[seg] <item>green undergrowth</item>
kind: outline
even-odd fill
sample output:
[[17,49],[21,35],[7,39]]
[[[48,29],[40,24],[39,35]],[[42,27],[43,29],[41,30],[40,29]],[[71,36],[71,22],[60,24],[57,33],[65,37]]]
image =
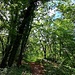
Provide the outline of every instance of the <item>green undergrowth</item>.
[[[75,75],[75,68],[69,64],[66,63],[65,60],[63,62],[59,63],[58,64],[58,60],[57,60],[53,62],[53,61],[54,60],[50,61],[52,59],[48,60],[47,59],[45,60],[37,60],[36,62],[40,64],[40,63],[44,66],[45,74],[46,75]],[[23,71],[24,72],[27,74],[25,75],[31,75],[31,71],[30,66],[29,64],[25,64],[19,67],[19,68],[15,66],[8,68],[7,73],[6,75],[21,75]],[[67,60],[68,62],[68,59]],[[66,64],[67,64],[67,65],[66,66]]]
[[8,72],[7,75],[21,75],[23,71],[24,73],[25,71],[26,75],[30,75],[31,74],[30,70],[30,66],[26,64],[27,65],[23,65],[20,67],[19,68],[15,66],[15,67],[8,68]]
[[44,65],[45,71],[46,69],[45,75],[75,75],[75,68],[72,68],[72,67],[60,64],[52,63],[47,63],[47,61]]

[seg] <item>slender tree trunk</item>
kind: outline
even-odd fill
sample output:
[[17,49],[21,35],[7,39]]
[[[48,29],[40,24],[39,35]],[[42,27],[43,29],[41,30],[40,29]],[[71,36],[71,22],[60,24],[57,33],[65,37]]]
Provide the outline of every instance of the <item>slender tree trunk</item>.
[[[23,57],[23,54],[22,54],[24,51],[25,50],[27,41],[31,30],[31,26],[28,32],[29,33],[24,33],[23,36],[21,47],[21,49],[17,63],[18,68],[21,64],[21,61]],[[28,36],[25,36],[26,35]]]
[[4,56],[0,65],[1,68],[5,68],[3,67],[7,66],[7,59],[10,53],[11,48],[12,44],[11,44],[7,46],[5,50],[6,51]]
[[46,44],[44,47],[44,59],[46,59]]
[[4,47],[3,40],[0,36],[0,39],[2,47],[2,58],[4,55]]
[[61,51],[62,47],[61,40],[60,41],[60,58],[61,56]]
[[[35,5],[34,1],[31,1],[30,5],[27,10],[25,14],[24,19],[21,26],[20,26],[18,31],[17,34],[13,47],[8,61],[8,66],[11,67],[14,61],[16,54],[18,50],[18,48],[20,44],[24,30],[25,32],[27,28],[28,31],[29,29],[29,24],[33,14],[34,13]],[[25,36],[27,36],[26,34]],[[36,1],[37,1],[38,0],[36,0]]]

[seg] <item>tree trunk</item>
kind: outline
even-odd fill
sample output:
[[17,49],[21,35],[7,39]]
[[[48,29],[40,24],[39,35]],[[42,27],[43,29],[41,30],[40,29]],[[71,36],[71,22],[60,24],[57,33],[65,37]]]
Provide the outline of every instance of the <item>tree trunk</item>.
[[4,47],[3,40],[0,36],[0,39],[2,47],[2,58],[4,55]]
[[46,44],[44,47],[44,59],[46,59]]
[[[22,53],[24,52],[26,45],[26,43],[28,39],[31,29],[31,26],[28,32],[29,33],[24,33],[23,36],[21,47],[21,49],[17,63],[18,68],[21,64],[21,61],[23,57]],[[26,35],[28,36],[25,36]]]
[[7,59],[9,55],[11,48],[12,44],[11,44],[7,46],[5,50],[6,51],[4,56],[0,65],[1,68],[5,68],[3,67],[7,66]]
[[[30,4],[30,5],[27,10],[25,14],[24,19],[21,26],[20,26],[18,31],[17,34],[13,47],[8,61],[8,66],[11,67],[14,61],[16,54],[18,50],[18,48],[20,44],[23,34],[24,30],[27,34],[27,32],[25,31],[29,30],[29,26],[32,16],[34,12],[35,6],[35,4],[32,0]],[[25,36],[27,36],[26,34]],[[36,1],[37,1],[38,0],[36,0]]]

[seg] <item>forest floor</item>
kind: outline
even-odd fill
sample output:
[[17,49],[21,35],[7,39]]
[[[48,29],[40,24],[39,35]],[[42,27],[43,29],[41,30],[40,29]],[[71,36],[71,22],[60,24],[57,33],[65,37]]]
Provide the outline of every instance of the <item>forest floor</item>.
[[[47,61],[47,60],[45,60],[41,63],[43,67],[43,70],[46,70],[44,71],[44,74],[41,74],[41,75],[75,75],[75,69],[61,64],[59,64],[55,62]],[[34,67],[35,70],[33,70],[31,69],[30,63],[27,64],[23,64],[22,66],[19,67],[13,66],[11,68],[7,68],[8,70],[7,70],[7,74],[4,75],[32,75],[33,72],[32,71],[36,71],[37,70],[39,71],[38,69],[40,69],[37,67],[39,65],[41,66],[40,64],[34,65],[34,66],[32,66],[32,68]],[[0,74],[0,75],[3,75],[3,74]],[[34,74],[34,75],[37,75],[37,74]],[[40,75],[39,73],[38,75]],[[34,62],[35,63],[35,62]],[[35,67],[34,66],[35,66]],[[40,67],[41,68],[41,67]],[[34,72],[35,73],[35,72]],[[37,72],[36,73],[37,73]]]

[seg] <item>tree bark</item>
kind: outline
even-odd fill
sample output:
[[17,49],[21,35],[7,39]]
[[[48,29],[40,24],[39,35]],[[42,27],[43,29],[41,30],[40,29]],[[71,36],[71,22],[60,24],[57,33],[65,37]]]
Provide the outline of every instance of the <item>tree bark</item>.
[[46,59],[46,44],[44,47],[44,59]]
[[4,55],[4,47],[3,40],[0,36],[0,39],[2,47],[2,58]]
[[[32,27],[31,26],[28,32],[29,33],[24,33],[23,36],[21,47],[21,49],[17,63],[17,67],[19,67],[21,65],[21,61],[23,57],[23,54],[22,54],[24,51],[25,50],[27,41]],[[25,36],[26,35],[28,36]]]
[[[18,50],[18,47],[19,47],[23,34],[24,31],[26,32],[26,30],[29,30],[29,24],[31,19],[34,12],[34,9],[35,9],[35,3],[34,3],[35,1],[31,1],[30,5],[27,10],[24,17],[24,19],[21,26],[19,28],[18,32],[17,32],[17,35],[8,61],[8,66],[11,67],[14,61],[16,54]],[[25,36],[27,36],[26,34]],[[37,1],[37,0],[36,0]]]
[[5,50],[6,51],[4,56],[0,65],[1,68],[3,68],[7,66],[7,59],[10,53],[11,48],[12,44],[11,44],[7,46]]

